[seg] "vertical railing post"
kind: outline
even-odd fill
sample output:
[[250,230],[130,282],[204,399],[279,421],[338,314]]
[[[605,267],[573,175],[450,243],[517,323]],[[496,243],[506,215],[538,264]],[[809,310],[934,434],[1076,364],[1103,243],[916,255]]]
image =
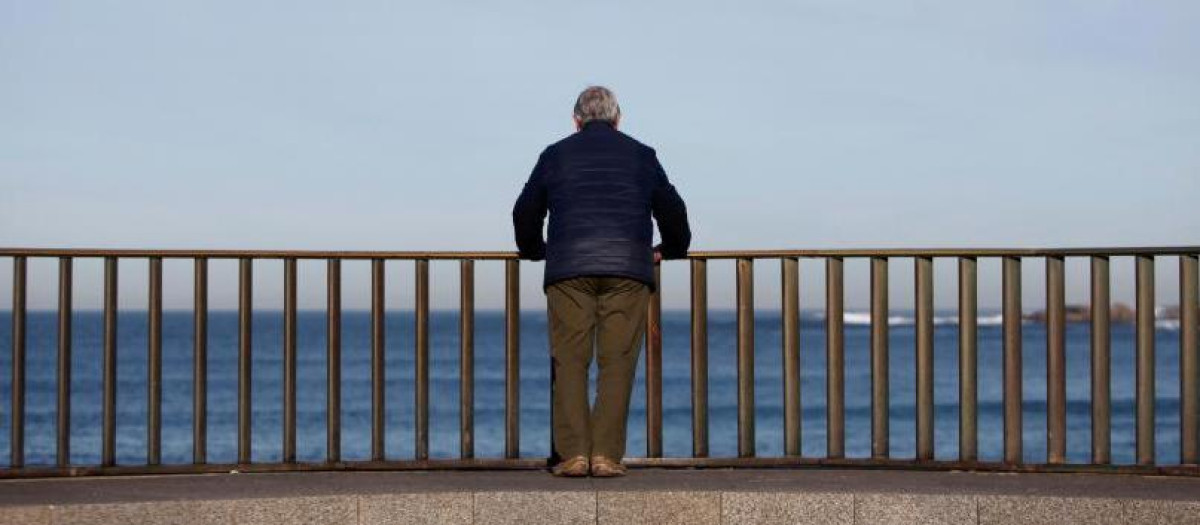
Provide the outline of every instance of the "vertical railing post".
[[700,458],[707,457],[709,453],[708,424],[708,366],[707,303],[707,261],[703,259],[691,259],[691,329],[690,338],[691,360],[692,428],[693,457]]
[[933,260],[929,257],[917,257],[915,261],[915,277],[916,303],[915,307],[916,369],[916,456],[918,460],[932,460],[934,456],[934,357],[933,292]]
[[1066,461],[1066,382],[1064,257],[1046,257],[1046,316],[1047,408],[1047,462],[1051,464],[1060,464]]
[[24,466],[24,440],[26,343],[27,259],[22,256],[13,257],[13,286],[12,290],[11,335],[12,342],[11,351],[11,416],[10,439],[10,468],[20,468]]
[[251,445],[252,423],[252,325],[253,321],[252,288],[253,282],[252,277],[253,259],[246,257],[239,259],[238,304],[239,327],[238,334],[238,449],[237,460],[239,464],[249,464],[252,459]]
[[1200,297],[1200,275],[1198,275],[1198,257],[1194,255],[1180,255],[1180,312],[1179,316],[1180,326],[1179,336],[1180,357],[1181,439],[1181,464],[1197,464],[1200,460],[1200,389],[1200,342],[1198,336],[1200,317],[1198,313]]
[[193,464],[200,465],[206,463],[207,367],[207,311],[208,307],[207,258],[194,258],[193,337],[193,418],[192,422],[193,438]]
[[978,301],[977,288],[977,260],[972,257],[960,257],[958,270],[959,370],[959,460],[967,462],[976,461],[978,457],[977,420],[978,399],[977,394],[977,344]]
[[59,261],[57,337],[57,367],[56,420],[56,460],[58,467],[66,467],[70,465],[71,390],[72,332],[72,298],[73,294],[72,261],[71,257],[62,257]]
[[738,457],[755,457],[754,382],[754,317],[753,294],[753,259],[740,257],[737,261],[737,406],[738,428]]
[[1111,414],[1110,379],[1110,274],[1108,256],[1092,256],[1091,262],[1090,320],[1091,376],[1091,463],[1096,464],[1108,464],[1111,460],[1110,418]]
[[282,462],[287,463],[294,463],[296,459],[296,422],[297,324],[297,262],[295,258],[285,258],[284,263],[284,335],[283,362],[283,427]]
[[117,321],[118,269],[116,257],[109,256],[104,258],[104,296],[103,319],[103,388],[102,442],[101,466],[112,466],[116,464],[115,455],[117,384]]
[[460,262],[460,410],[460,458],[469,459],[474,457],[474,313],[474,260],[465,259]]
[[1003,343],[1003,417],[1004,461],[1011,464],[1022,463],[1022,344],[1021,325],[1022,321],[1021,298],[1021,258],[1007,255],[1002,261],[1002,279],[1003,297],[1002,301]]
[[800,324],[799,293],[799,260],[794,257],[786,257],[781,260],[782,300],[782,341],[784,429],[784,454],[790,456],[799,456],[801,452],[801,401],[799,328]]
[[385,303],[385,265],[383,259],[377,258],[371,260],[371,395],[372,399],[371,424],[371,461],[383,461],[385,457],[385,391],[386,387],[385,370],[385,348],[386,326]]
[[519,306],[519,260],[505,260],[505,432],[505,457],[511,459],[518,458],[520,453],[519,434],[519,326],[520,319]]
[[827,257],[826,262],[826,360],[827,414],[827,457],[833,459],[843,458],[845,441],[844,428],[844,315],[843,311],[844,305],[843,260],[839,257]]
[[341,461],[341,317],[341,261],[337,259],[327,259],[327,309],[326,313],[327,335],[326,347],[327,375],[327,404],[326,427],[327,432],[326,457],[327,462],[333,463]]
[[889,366],[888,319],[889,315],[888,284],[888,259],[884,257],[871,257],[871,268],[870,299],[871,303],[870,362],[871,384],[871,414],[872,458],[887,458],[890,452],[889,435]]
[[650,296],[646,315],[645,346],[646,350],[645,371],[646,405],[646,435],[647,457],[657,458],[662,456],[662,345],[661,322],[661,264],[657,262],[654,266],[654,277],[656,289]]
[[1155,301],[1154,278],[1154,256],[1140,255],[1136,257],[1136,412],[1136,449],[1137,463],[1143,465],[1153,465],[1155,461],[1155,384]]
[[414,413],[415,417],[414,433],[415,459],[420,460],[427,460],[429,455],[429,260],[420,259],[415,262],[415,313],[414,317],[415,349],[414,363],[415,371]]
[[158,257],[150,257],[149,264],[148,305],[147,391],[147,464],[158,465],[161,459],[161,429],[162,357],[162,259]]

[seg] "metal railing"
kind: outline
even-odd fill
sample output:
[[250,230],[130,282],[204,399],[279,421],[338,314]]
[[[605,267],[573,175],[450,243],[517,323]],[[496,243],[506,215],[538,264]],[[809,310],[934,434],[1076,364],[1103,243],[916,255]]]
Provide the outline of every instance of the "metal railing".
[[[1200,475],[1200,372],[1198,347],[1198,246],[1148,248],[708,251],[690,252],[692,457],[663,457],[661,296],[652,296],[646,333],[646,457],[625,460],[633,466],[686,467],[843,467]],[[519,262],[512,252],[413,252],[45,249],[7,248],[0,255],[13,260],[12,328],[11,457],[0,478],[115,474],[319,470],[542,468],[547,459],[519,457]],[[29,258],[58,258],[56,466],[28,466],[24,461],[27,267]],[[101,459],[97,465],[71,465],[72,267],[76,258],[104,258]],[[255,259],[280,259],[284,262],[282,461],[268,463],[251,461],[252,278]],[[162,463],[162,259],[191,259],[194,263],[192,464]],[[147,436],[145,465],[116,464],[117,281],[119,259],[148,259]],[[237,464],[213,464],[206,459],[208,292],[208,262],[213,259],[238,259]],[[460,265],[460,455],[454,459],[429,458],[429,261],[458,260]],[[323,462],[299,462],[296,457],[297,261],[301,259],[327,260],[327,359],[326,456]],[[502,458],[474,458],[474,262],[499,259],[505,266],[504,445]],[[414,261],[415,296],[414,457],[410,460],[385,459],[384,262],[391,260]],[[370,260],[370,317],[371,421],[369,461],[344,461],[341,457],[341,261]],[[737,457],[709,457],[707,262],[717,259],[736,260]],[[765,258],[781,261],[783,456],[762,458],[755,452],[754,365],[754,262]],[[1136,465],[1112,465],[1110,438],[1110,257],[1134,257],[1136,265]],[[890,458],[889,425],[888,260],[912,258],[915,270],[916,458]],[[1180,268],[1180,464],[1156,464],[1154,447],[1155,351],[1155,257],[1177,257]],[[1091,259],[1091,455],[1089,463],[1066,462],[1065,258]],[[844,260],[870,260],[871,457],[845,457]],[[1003,398],[1003,461],[979,461],[977,442],[978,261],[982,257],[1002,260]],[[826,452],[823,457],[801,456],[799,260],[817,258],[825,263]],[[1047,455],[1045,463],[1025,463],[1022,454],[1022,347],[1021,260],[1039,258],[1046,263]],[[934,358],[933,259],[958,260],[959,455],[956,461],[934,458]]]

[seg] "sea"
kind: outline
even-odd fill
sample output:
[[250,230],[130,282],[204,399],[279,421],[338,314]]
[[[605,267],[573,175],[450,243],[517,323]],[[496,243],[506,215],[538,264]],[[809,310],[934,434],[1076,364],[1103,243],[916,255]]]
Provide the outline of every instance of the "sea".
[[[71,464],[86,465],[101,461],[102,312],[77,310],[73,315],[71,407]],[[192,462],[192,312],[168,311],[163,313],[162,458],[166,464]],[[34,311],[27,313],[26,464],[55,463],[56,408],[56,312]],[[146,462],[147,368],[147,313],[125,310],[118,315],[117,463],[135,465]],[[270,463],[281,459],[283,313],[257,310],[253,315],[252,461]],[[208,354],[208,462],[235,463],[237,455],[237,311],[215,310],[209,313]],[[301,461],[322,462],[326,453],[326,324],[323,310],[298,313],[297,457]],[[476,312],[475,351],[475,457],[502,457],[504,446],[504,313],[495,309]],[[430,456],[455,459],[459,453],[459,317],[456,309],[430,315]],[[549,454],[549,362],[546,312],[531,310],[520,313],[520,456],[539,459]],[[344,311],[342,334],[342,457],[347,460],[370,458],[370,316],[368,311]],[[410,311],[390,311],[386,318],[386,458],[400,460],[414,456],[414,314]],[[691,456],[690,315],[687,310],[667,310],[662,315],[663,452],[666,457]],[[730,310],[709,311],[709,428],[711,456],[737,456],[736,313]],[[759,457],[783,455],[781,313],[759,310],[755,317],[755,444]],[[889,320],[890,456],[903,459],[915,456],[915,339],[911,313],[893,311]],[[870,457],[870,418],[869,315],[862,311],[845,313],[845,431],[847,457]],[[802,455],[822,458],[826,453],[825,327],[822,311],[803,311],[800,326]],[[981,460],[1002,459],[1002,333],[997,312],[981,312],[978,331],[978,449]],[[937,312],[935,327],[935,458],[956,459],[958,452],[958,329],[954,312]],[[1066,327],[1067,461],[1086,463],[1090,456],[1090,325],[1070,322]],[[1115,463],[1135,462],[1135,330],[1132,324],[1114,323],[1111,329],[1112,456]],[[1156,328],[1156,462],[1167,465],[1179,462],[1179,325],[1162,320]],[[1043,323],[1023,322],[1023,450],[1025,462],[1046,461],[1046,335]],[[11,311],[0,312],[0,466],[10,458],[11,394]],[[628,456],[644,456],[646,450],[643,352],[629,416]]]

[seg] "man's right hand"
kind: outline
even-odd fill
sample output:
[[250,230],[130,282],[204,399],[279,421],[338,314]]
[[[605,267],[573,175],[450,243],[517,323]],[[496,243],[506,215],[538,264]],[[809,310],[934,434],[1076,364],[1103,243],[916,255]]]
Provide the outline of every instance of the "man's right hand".
[[662,259],[662,255],[660,250],[656,249],[653,252],[653,260],[654,264],[658,264],[661,263]]

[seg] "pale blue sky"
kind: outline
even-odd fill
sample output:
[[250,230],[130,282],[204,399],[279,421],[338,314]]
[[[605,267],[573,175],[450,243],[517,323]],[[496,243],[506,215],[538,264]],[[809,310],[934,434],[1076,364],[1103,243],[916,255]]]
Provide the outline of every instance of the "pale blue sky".
[[[596,82],[612,86],[623,105],[623,130],[654,146],[689,206],[696,249],[860,247],[1160,245],[1200,244],[1200,4],[1191,1],[805,2],[90,2],[0,0],[0,246],[82,247],[511,250],[510,205],[541,148],[570,132],[569,110],[579,89]],[[34,262],[31,306],[53,306],[53,262]],[[435,306],[455,306],[457,267],[434,265]],[[188,267],[168,264],[167,306],[190,304]],[[122,305],[142,305],[144,262],[123,266]],[[278,262],[266,262],[255,281],[261,306],[278,303]],[[99,265],[81,261],[77,293],[81,306],[97,304]],[[665,266],[669,306],[686,304],[687,265]],[[389,302],[404,308],[412,294],[406,264],[391,266]],[[480,263],[480,303],[498,307],[500,268]],[[347,276],[347,305],[366,305],[365,268],[350,267]],[[893,264],[894,306],[907,307],[911,263]],[[523,265],[525,306],[540,306],[540,264]],[[214,305],[231,306],[233,271],[214,267]],[[774,307],[777,264],[760,265],[761,304]],[[714,307],[729,302],[732,270],[713,268]],[[805,305],[819,306],[820,266],[805,263]],[[952,305],[952,262],[939,263],[939,307]],[[1174,259],[1160,265],[1161,302],[1173,303]],[[847,277],[851,305],[863,303],[866,264]],[[1040,301],[1040,264],[1029,263],[1028,303]],[[306,306],[323,305],[323,284],[310,282],[301,296]],[[1071,263],[1071,295],[1083,294],[1084,266]],[[323,280],[323,266],[304,266],[301,279]]]

